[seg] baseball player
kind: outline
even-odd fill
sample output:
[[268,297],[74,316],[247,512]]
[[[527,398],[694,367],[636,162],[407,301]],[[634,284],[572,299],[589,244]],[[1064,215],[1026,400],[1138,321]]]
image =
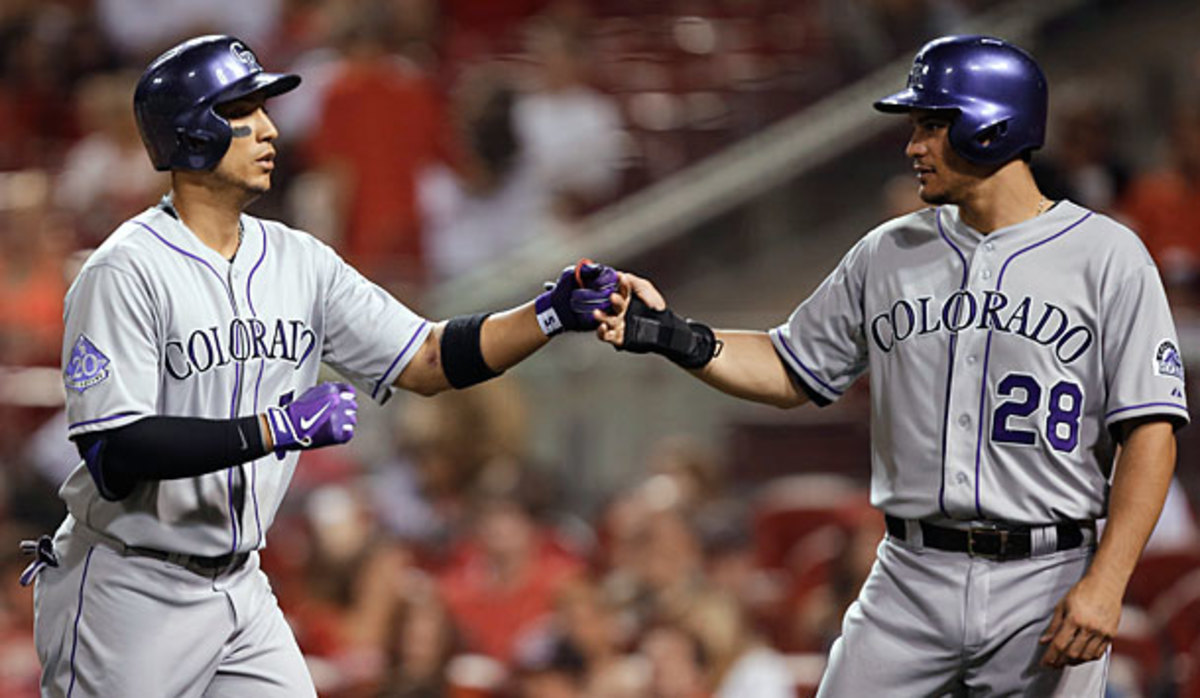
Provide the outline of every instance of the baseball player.
[[[172,171],[172,191],[162,202],[122,224],[87,261],[66,297],[63,360],[70,434],[84,459],[59,490],[70,512],[55,536],[30,547],[37,557],[22,581],[35,580],[36,637],[44,696],[118,698],[250,696],[288,698],[316,695],[307,668],[259,564],[258,553],[296,466],[298,451],[346,442],[354,435],[357,388],[382,404],[397,388],[428,395],[485,381],[517,363],[564,330],[592,329],[592,308],[606,306],[617,274],[596,264],[569,269],[536,300],[510,310],[433,322],[420,317],[344,263],[333,250],[305,233],[242,213],[244,207],[270,188],[277,132],[264,106],[267,99],[297,87],[299,76],[264,72],[251,50],[232,36],[206,36],[183,42],[156,59],[142,75],[133,98],[138,126],[155,168]],[[350,382],[315,385],[321,361],[334,367]]]
[[[767,332],[717,331],[675,315],[649,281],[622,274],[622,293],[596,333],[622,350],[661,353],[725,393],[783,407],[834,402],[864,372],[871,374],[871,502],[886,514],[887,535],[857,600],[846,612],[818,696],[1103,696],[1110,642],[1117,628],[1125,586],[1162,506],[1175,459],[1174,430],[1188,422],[1183,370],[1175,331],[1157,271],[1136,234],[1112,220],[1069,201],[1048,202],[1029,173],[1029,152],[1042,146],[1048,101],[1045,76],[1027,52],[994,37],[962,36],[933,40],[917,53],[906,89],[875,102],[880,111],[907,114],[913,131],[906,148],[926,209],[888,221],[863,237],[787,322]],[[1109,519],[1097,546],[1095,521]]]

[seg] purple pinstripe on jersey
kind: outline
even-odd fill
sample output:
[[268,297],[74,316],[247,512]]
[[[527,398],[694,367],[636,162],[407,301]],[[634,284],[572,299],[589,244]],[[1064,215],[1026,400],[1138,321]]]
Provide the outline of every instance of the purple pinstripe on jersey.
[[[977,514],[982,516],[980,489],[980,480],[984,424],[983,412],[988,390],[988,383],[987,378],[993,329],[989,326],[986,343],[979,402],[976,451],[975,458],[975,506]],[[999,293],[1008,265],[1018,257],[1053,241],[1065,235],[1091,217],[1092,212],[1090,211],[1060,231],[1044,239],[1026,246],[1009,256],[1002,265],[998,275],[995,290]]]
[[[267,234],[261,219],[258,223],[262,237],[262,248],[260,256],[248,276],[246,286],[246,297],[252,316],[257,318],[257,313],[252,299],[251,286],[254,276],[265,260],[267,249]],[[252,461],[250,465],[251,471],[251,497],[254,509],[256,526],[258,531],[258,540],[257,547],[262,545],[264,536],[257,493],[257,461]],[[261,356],[258,376],[255,384],[253,410],[258,413],[259,396],[262,378],[265,371],[266,358]]]
[[422,321],[412,336],[379,379],[373,389],[371,393],[372,398],[376,398],[385,381],[402,357],[406,355],[408,351],[416,339],[421,335],[429,321]]
[[78,602],[77,611],[73,627],[72,645],[70,659],[70,681],[67,693],[67,698],[71,697],[76,680],[76,669],[75,662],[79,636],[79,625],[83,611],[84,590],[90,565],[91,558],[94,551],[94,545],[88,551],[81,577],[78,595]]
[[[235,316],[237,315],[237,305],[232,287],[208,261],[177,246],[170,242],[152,227],[141,221],[134,221],[169,248],[183,255],[200,263],[210,270],[219,281],[226,292]],[[233,499],[233,467],[227,471],[227,486],[229,494],[228,499],[232,538],[232,551],[237,551],[238,535],[238,518]],[[232,400],[236,401],[241,381],[240,364],[235,367],[235,383]],[[231,418],[236,416],[236,402],[231,403]]]
[[227,468],[227,481],[228,503],[232,537],[231,552],[236,552],[238,547],[239,531],[239,524],[238,517],[235,510],[235,503],[233,498],[234,486],[233,479],[234,467]]
[[252,316],[258,317],[251,297],[251,286],[255,273],[259,270],[265,259],[267,248],[267,235],[264,227],[261,221],[258,222],[262,236],[262,249],[259,258],[248,275],[246,285],[246,296]]
[[[941,473],[938,500],[939,509],[944,515],[949,516],[944,504],[945,492],[945,480],[947,437],[949,426],[949,414],[954,364],[956,352],[957,334],[951,333],[948,345],[948,362],[945,400],[944,404],[941,449]],[[949,237],[944,230],[941,220],[941,207],[937,207],[934,212],[936,222],[939,235],[957,254],[962,264],[963,270],[959,291],[965,290],[967,282],[969,265],[963,252]],[[957,325],[958,314],[961,310],[961,302],[956,309],[955,321]]]
[[129,416],[139,414],[135,411],[126,411],[109,416],[70,424],[68,425],[68,429],[72,429],[80,427],[105,422]]

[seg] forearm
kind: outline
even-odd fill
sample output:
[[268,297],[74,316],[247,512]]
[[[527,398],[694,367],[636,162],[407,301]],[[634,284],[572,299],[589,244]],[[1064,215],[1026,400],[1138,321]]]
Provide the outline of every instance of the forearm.
[[520,306],[490,315],[484,323],[481,330],[480,344],[484,360],[489,367],[498,373],[506,370],[517,364],[548,343],[550,339],[538,325],[533,300]]
[[269,452],[269,446],[264,439],[260,416],[224,420],[161,416],[147,417],[122,428],[80,436],[76,443],[102,493],[110,499],[122,499],[139,481],[178,479],[203,475],[259,458]]
[[[437,324],[410,363],[394,382],[396,387],[423,395],[430,396],[455,387],[447,373],[447,352],[458,352],[458,368],[450,367],[450,373],[460,373],[463,365],[481,359],[484,365],[481,370],[495,374],[501,373],[527,357],[550,341],[537,324],[533,301],[509,310],[491,314],[479,325],[477,334],[461,331],[453,332],[450,338],[445,337],[450,320]],[[463,346],[478,340],[478,355],[470,348]]]
[[1159,517],[1175,466],[1176,446],[1172,425],[1164,420],[1140,424],[1131,430],[1118,455],[1110,497],[1108,521],[1094,559],[1087,574],[1113,592],[1123,594],[1125,586]]
[[807,402],[808,398],[794,383],[767,334],[763,332],[721,330],[716,332],[716,337],[724,343],[720,351],[705,367],[692,372],[703,381],[723,392],[740,398],[781,407],[793,407]]

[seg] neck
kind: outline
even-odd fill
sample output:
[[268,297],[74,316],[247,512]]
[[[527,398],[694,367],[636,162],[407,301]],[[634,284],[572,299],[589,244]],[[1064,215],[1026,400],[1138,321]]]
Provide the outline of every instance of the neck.
[[183,223],[206,245],[227,259],[232,259],[237,251],[240,241],[240,217],[242,209],[249,203],[244,192],[236,192],[229,188],[217,186],[203,173],[176,172],[173,178],[173,204]]
[[1023,161],[1015,160],[1004,165],[993,174],[981,180],[959,203],[961,221],[984,234],[1028,220],[1042,214],[1050,204],[1040,192],[1029,168]]

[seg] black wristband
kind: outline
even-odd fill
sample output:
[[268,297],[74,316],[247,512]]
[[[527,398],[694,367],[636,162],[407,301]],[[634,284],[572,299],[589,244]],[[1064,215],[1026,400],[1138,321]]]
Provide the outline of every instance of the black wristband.
[[214,472],[262,457],[267,452],[262,440],[258,415],[225,420],[163,416],[146,417],[124,427],[81,435],[75,439],[78,450],[84,458],[101,493],[106,499],[119,500],[128,495],[139,481],[180,479]]
[[682,318],[669,309],[653,310],[639,298],[634,295],[626,312],[623,344],[617,349],[637,353],[657,353],[686,369],[700,369],[718,355],[723,344],[707,325]]
[[486,381],[501,374],[487,365],[481,351],[480,341],[481,327],[490,313],[483,313],[469,316],[459,316],[451,319],[447,322],[441,338],[440,347],[443,371],[448,381],[454,388],[461,389]]

